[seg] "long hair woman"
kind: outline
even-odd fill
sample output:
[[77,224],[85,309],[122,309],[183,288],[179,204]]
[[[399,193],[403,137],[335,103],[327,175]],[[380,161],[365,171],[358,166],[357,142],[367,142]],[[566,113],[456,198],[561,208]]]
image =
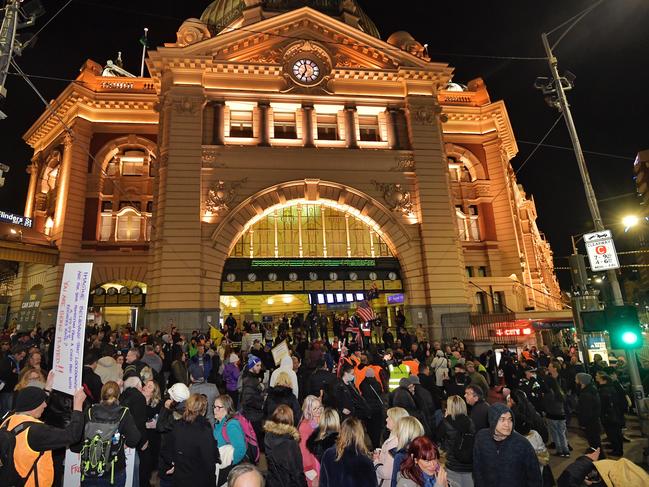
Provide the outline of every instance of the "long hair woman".
[[365,440],[365,433],[361,421],[354,417],[349,417],[342,423],[340,433],[336,445],[325,452],[322,458],[319,487],[374,487],[378,486],[376,476],[374,472],[374,466],[370,458]]
[[300,407],[297,399],[293,392],[291,379],[288,373],[282,371],[278,375],[274,386],[269,389],[263,408],[264,417],[268,417],[276,410],[279,405],[284,404],[288,406],[292,409],[296,427],[301,415]]
[[229,395],[220,395],[214,402],[213,406],[214,410],[215,424],[213,434],[219,448],[229,445],[233,447],[233,457],[230,465],[220,469],[218,481],[218,487],[226,484],[229,473],[233,468],[244,460],[246,453],[246,447],[245,436],[241,424],[234,416],[236,413],[232,399]]
[[105,423],[118,423],[119,441],[116,449],[116,460],[113,466],[107,470],[103,476],[98,478],[85,477],[80,486],[99,486],[124,487],[126,480],[124,445],[133,448],[138,445],[141,435],[128,408],[120,406],[119,402],[120,388],[116,382],[109,381],[101,388],[100,403],[92,406],[86,413],[86,422],[94,421]]
[[409,416],[398,421],[396,428],[397,446],[389,452],[394,456],[393,469],[390,483],[391,487],[396,487],[397,483],[397,476],[401,466],[407,455],[407,449],[410,443],[413,439],[424,435],[425,431],[423,426],[417,418]]
[[175,487],[181,487],[190,486],[195,487],[212,487],[216,484],[215,465],[220,462],[218,448],[213,438],[211,426],[206,417],[207,401],[205,396],[193,393],[186,401],[182,419],[175,424],[172,434],[174,471],[172,476]]
[[[300,434],[300,449],[302,456],[303,470],[307,479],[307,483],[309,487],[317,484],[317,478],[319,474],[320,467],[318,459],[311,453],[307,447],[307,442],[318,426],[323,409],[320,399],[312,395],[308,395],[304,400],[302,408],[302,418],[298,426],[298,430]],[[293,398],[295,397],[290,390]]]
[[384,442],[380,449],[375,450],[373,457],[373,461],[376,469],[377,480],[380,486],[386,486],[390,484],[392,478],[393,466],[393,457],[390,451],[396,448],[398,443],[396,435],[396,426],[401,419],[410,415],[404,408],[394,407],[387,410],[386,428],[389,432],[389,436]]
[[335,445],[339,435],[340,429],[340,418],[336,409],[330,408],[326,408],[320,417],[318,426],[307,440],[307,447],[310,453],[312,453],[320,463],[323,455],[325,451]]
[[452,480],[462,487],[473,487],[474,483],[472,474],[473,468],[473,453],[472,448],[473,442],[467,440],[467,435],[475,435],[475,426],[467,414],[467,409],[465,400],[456,395],[448,397],[445,417],[438,427],[437,434],[441,447],[446,453],[446,460],[445,464],[449,480]]
[[277,407],[268,421],[264,423],[265,439],[265,453],[268,464],[267,487],[306,487],[306,480],[303,469],[302,458],[299,445],[300,435],[294,425],[293,411],[289,406],[282,404]]
[[439,463],[439,456],[437,448],[428,437],[422,436],[412,440],[408,448],[406,458],[401,466],[398,477],[397,487],[447,487],[449,484],[446,471]]

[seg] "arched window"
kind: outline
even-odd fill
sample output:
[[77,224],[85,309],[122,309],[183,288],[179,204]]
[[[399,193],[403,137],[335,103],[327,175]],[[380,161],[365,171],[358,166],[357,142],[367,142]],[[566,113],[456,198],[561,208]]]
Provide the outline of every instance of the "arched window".
[[449,170],[451,181],[462,182],[471,182],[476,179],[470,168],[460,159],[453,156],[448,157]]
[[131,207],[125,207],[117,213],[116,232],[116,240],[123,241],[136,241],[140,239],[142,217],[140,212]]

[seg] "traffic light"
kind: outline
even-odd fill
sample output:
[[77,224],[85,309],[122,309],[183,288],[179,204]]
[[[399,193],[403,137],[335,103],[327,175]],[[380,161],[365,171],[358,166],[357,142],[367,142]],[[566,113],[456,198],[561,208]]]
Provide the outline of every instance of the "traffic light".
[[606,318],[611,346],[614,349],[633,349],[641,347],[643,343],[640,324],[638,318],[637,309],[633,306],[612,306],[605,309]]

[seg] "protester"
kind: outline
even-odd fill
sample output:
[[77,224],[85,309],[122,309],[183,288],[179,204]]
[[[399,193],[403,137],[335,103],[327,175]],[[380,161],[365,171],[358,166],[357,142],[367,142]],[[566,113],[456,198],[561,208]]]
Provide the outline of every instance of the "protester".
[[325,408],[320,417],[317,427],[308,439],[306,445],[310,453],[314,455],[318,462],[318,473],[320,470],[320,462],[325,451],[335,445],[339,435],[340,429],[340,418],[337,411],[331,408]]
[[318,426],[323,410],[322,404],[318,398],[314,396],[307,396],[303,402],[302,411],[302,417],[297,428],[300,435],[300,450],[302,455],[303,469],[309,487],[316,485],[320,467],[318,459],[310,452],[307,446],[307,442]]
[[464,397],[466,402],[470,407],[470,416],[476,430],[478,431],[489,427],[488,415],[489,405],[484,399],[483,393],[481,388],[473,384],[471,384],[466,387]]
[[286,372],[282,371],[278,376],[274,386],[269,389],[263,408],[264,417],[270,417],[280,404],[284,404],[291,408],[293,413],[294,422],[296,427],[300,419],[301,413],[300,406],[297,399],[293,394],[291,386],[291,382],[290,378]]
[[550,363],[548,370],[549,372],[544,381],[545,389],[543,396],[543,404],[546,415],[549,433],[556,448],[556,454],[561,457],[566,458],[570,457],[570,453],[566,434],[567,430],[565,408],[565,392],[563,391],[559,382],[559,373],[561,366],[559,362],[555,360]]
[[475,437],[475,443],[473,452],[474,478],[475,485],[479,487],[499,487],[503,485],[534,487],[542,487],[541,470],[534,449],[527,440],[513,429],[514,420],[512,410],[500,402],[490,406],[489,415],[490,428],[478,431]]
[[417,418],[410,416],[398,420],[396,427],[397,446],[389,452],[394,456],[393,467],[390,483],[390,487],[396,487],[398,474],[402,463],[407,456],[407,450],[410,443],[414,438],[425,435],[425,431],[423,426]]
[[482,391],[483,397],[487,397],[489,393],[489,386],[487,381],[484,376],[477,371],[474,363],[469,360],[466,364],[466,372],[470,381],[470,385],[478,386]]
[[213,436],[211,427],[205,416],[207,408],[207,400],[204,396],[197,394],[192,394],[186,401],[185,409],[181,420],[175,423],[172,433],[173,449],[173,466],[172,479],[175,487],[212,487],[216,485],[215,466],[220,462],[219,451]]
[[[219,472],[218,486],[224,485],[230,471],[245,459],[247,450],[245,436],[241,424],[237,418],[235,417],[236,413],[232,399],[227,395],[218,396],[213,405],[215,420],[213,435],[220,450],[229,445],[232,449],[232,459],[229,465],[222,465]],[[225,455],[220,455],[223,460]]]
[[13,392],[18,381],[21,368],[20,364],[26,356],[26,351],[24,347],[20,345],[15,345],[7,355],[0,360],[0,390],[0,417],[3,417],[6,413],[12,409],[13,397]]
[[306,479],[303,469],[303,463],[299,445],[300,435],[294,424],[293,410],[288,406],[282,403],[273,412],[269,420],[264,423],[265,438],[264,443],[265,452],[268,465],[267,483],[268,487],[306,487]]
[[409,445],[406,458],[401,466],[397,479],[397,487],[447,487],[449,484],[446,469],[440,465],[437,447],[427,437],[423,436],[414,439]]
[[172,432],[176,423],[182,419],[187,399],[190,397],[190,392],[187,386],[181,383],[176,383],[168,391],[169,398],[165,402],[156,424],[156,429],[160,436],[160,447],[158,463],[159,481],[159,487],[173,487],[174,483],[173,478],[173,473],[174,469],[173,458],[174,453],[173,449]]
[[450,396],[447,401],[447,408],[445,416],[437,431],[437,436],[440,446],[446,453],[446,468],[449,479],[461,487],[473,487],[473,448],[476,429],[471,419],[467,414],[466,402],[458,396]]
[[263,474],[256,466],[249,464],[243,464],[232,469],[227,478],[227,487],[265,487],[265,478]]
[[[590,447],[594,449],[601,448],[601,440],[600,436],[601,432],[600,424],[601,408],[600,397],[593,383],[592,376],[586,373],[578,373],[575,378],[580,389],[578,398],[577,413],[579,424],[584,430],[585,435]],[[600,458],[605,458],[604,452],[600,450]]]
[[170,376],[169,381],[170,386],[176,383],[181,383],[189,386],[189,376],[186,361],[187,356],[185,352],[179,349],[176,353],[175,359],[172,363],[171,368],[171,372]]
[[291,380],[293,394],[294,394],[297,399],[299,395],[298,377],[293,369],[293,361],[291,357],[287,355],[281,359],[279,368],[276,369],[271,375],[269,384],[270,388],[274,386],[280,373],[282,372],[286,372]]
[[385,487],[390,484],[392,477],[394,457],[392,451],[397,449],[398,441],[396,434],[396,428],[399,420],[408,416],[408,412],[402,408],[394,407],[387,410],[386,428],[389,433],[388,437],[380,448],[376,448],[373,453],[373,461],[376,472],[379,487]]
[[[206,382],[203,369],[197,363],[191,363],[189,372],[191,384],[189,387],[190,393],[195,394],[201,394],[205,396],[210,406],[214,404],[214,400],[219,396],[219,391],[215,384]],[[213,427],[215,421],[214,416],[214,412],[212,407],[208,407],[207,414],[207,419]]]
[[340,434],[335,446],[328,449],[322,457],[319,487],[374,487],[378,486],[373,464],[369,457],[362,424],[358,419],[352,417],[342,422]]
[[369,417],[366,421],[367,430],[373,447],[379,448],[384,419],[384,403],[381,396],[382,390],[380,383],[376,379],[374,369],[366,367],[365,378],[360,385],[361,394],[369,409]]
[[620,397],[613,385],[611,377],[603,372],[596,373],[596,381],[599,387],[599,393],[601,409],[600,414],[601,422],[611,446],[610,456],[623,457],[623,440],[622,427],[624,423],[624,411],[627,403]]
[[[595,449],[581,456],[566,468],[557,480],[557,487],[581,487],[584,485],[593,485],[594,478],[598,475],[593,462],[597,461],[599,459],[600,449]],[[589,483],[585,483],[587,479]]]
[[264,402],[264,387],[262,383],[262,365],[260,359],[254,355],[250,355],[245,369],[243,375],[240,405],[240,409],[244,417],[250,421],[254,429],[258,441],[261,448],[263,448],[263,431],[262,424],[264,416],[263,410]]
[[228,362],[224,367],[223,374],[223,381],[224,379],[226,393],[232,398],[236,408],[238,405],[239,396],[238,392],[239,386],[239,377],[241,373],[239,366],[240,361],[239,356],[235,353],[231,353],[229,357]]

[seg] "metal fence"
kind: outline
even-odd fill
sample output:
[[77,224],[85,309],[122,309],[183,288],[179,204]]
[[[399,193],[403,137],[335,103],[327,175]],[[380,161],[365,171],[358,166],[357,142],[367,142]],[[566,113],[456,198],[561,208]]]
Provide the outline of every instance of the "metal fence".
[[504,336],[496,336],[495,329],[515,328],[515,317],[514,313],[498,313],[486,314],[463,312],[465,313],[449,313],[441,315],[442,332],[444,341],[450,340],[454,337],[464,341],[482,341],[505,344],[512,342],[512,337]]

